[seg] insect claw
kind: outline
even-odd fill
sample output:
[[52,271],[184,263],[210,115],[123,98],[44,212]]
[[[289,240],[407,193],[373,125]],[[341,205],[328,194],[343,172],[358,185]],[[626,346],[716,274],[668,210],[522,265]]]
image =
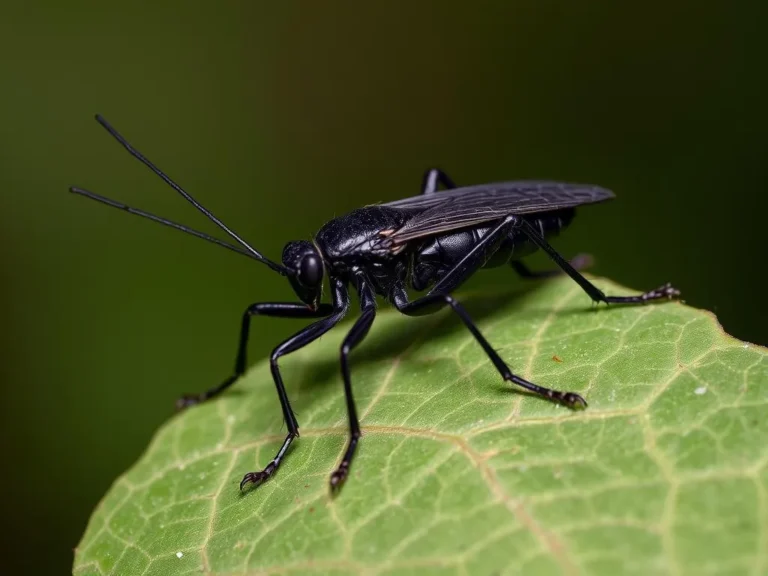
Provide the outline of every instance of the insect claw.
[[345,463],[343,463],[331,474],[330,481],[330,487],[333,494],[337,494],[340,490],[347,477],[348,473],[348,466],[345,466]]
[[240,489],[242,492],[246,485],[250,483],[257,487],[269,478],[277,468],[275,461],[271,461],[264,470],[257,472],[250,472],[244,475],[244,476],[240,483]]
[[264,481],[260,478],[257,478],[257,474],[261,473],[246,473],[240,483],[240,491],[242,492],[247,484],[252,483],[256,485],[262,481]]
[[562,399],[562,403],[567,406],[575,410],[581,410],[586,409],[588,405],[586,401],[579,394],[568,392],[563,394]]

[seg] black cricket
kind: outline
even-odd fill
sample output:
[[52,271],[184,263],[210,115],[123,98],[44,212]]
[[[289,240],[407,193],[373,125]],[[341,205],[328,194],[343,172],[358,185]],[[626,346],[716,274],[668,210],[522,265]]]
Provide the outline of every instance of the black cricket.
[[[345,454],[330,478],[331,490],[337,490],[347,477],[361,433],[351,382],[348,354],[367,335],[376,315],[376,295],[384,297],[406,316],[427,315],[445,306],[452,307],[504,378],[535,394],[579,410],[588,405],[579,394],[548,389],[514,375],[451,293],[479,269],[509,264],[522,278],[537,278],[559,273],[554,271],[533,272],[519,260],[540,248],[567,274],[578,283],[594,302],[636,304],[677,297],[680,292],[669,284],[636,296],[607,296],[577,270],[590,260],[582,256],[569,263],[545,239],[557,234],[571,223],[577,206],[610,200],[614,193],[598,186],[542,181],[516,181],[457,188],[449,177],[438,168],[426,171],[419,196],[388,203],[364,207],[326,223],[311,241],[290,241],[283,250],[282,263],[273,262],[254,249],[126,141],[106,120],[97,114],[96,120],[133,155],[241,245],[236,246],[185,226],[76,187],[69,191],[199,237],[261,262],[288,279],[300,302],[268,302],[251,304],[243,314],[234,373],[217,386],[199,394],[183,396],[176,407],[185,408],[210,399],[230,387],[246,370],[246,350],[252,316],[319,319],[277,346],[270,356],[270,366],[287,429],[285,440],[272,461],[262,471],[246,473],[240,484],[241,491],[248,483],[259,485],[275,473],[293,440],[299,436],[299,427],[278,369],[278,359],[318,339],[341,321],[350,307],[349,284],[358,294],[361,313],[342,343],[340,358],[349,425],[349,440]],[[325,275],[329,279],[332,303],[321,302]],[[424,296],[410,300],[406,288],[408,282],[415,291],[429,290]],[[437,192],[440,185],[448,190]]]

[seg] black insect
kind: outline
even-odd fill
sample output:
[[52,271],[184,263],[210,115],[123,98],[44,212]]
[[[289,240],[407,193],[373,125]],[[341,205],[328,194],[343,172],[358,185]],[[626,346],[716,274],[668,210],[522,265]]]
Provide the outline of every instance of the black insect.
[[[340,357],[349,424],[349,442],[341,462],[330,478],[331,489],[338,489],[346,479],[361,433],[353,395],[348,359],[351,350],[367,335],[376,315],[376,294],[385,298],[404,314],[418,317],[449,305],[465,324],[505,380],[576,410],[588,406],[579,394],[548,389],[514,375],[451,293],[479,269],[509,264],[524,278],[548,276],[556,272],[532,272],[519,260],[540,248],[596,302],[632,304],[677,297],[680,292],[668,284],[637,296],[607,296],[576,270],[588,259],[568,262],[552,248],[545,238],[557,234],[571,223],[577,206],[605,201],[615,196],[610,191],[596,186],[542,181],[507,182],[458,188],[443,171],[433,169],[426,172],[420,196],[362,208],[327,222],[311,241],[300,240],[288,243],[283,250],[282,263],[273,262],[254,249],[129,144],[101,115],[95,118],[126,149],[241,245],[234,245],[181,225],[73,186],[70,191],[149,219],[217,244],[261,262],[288,279],[301,303],[253,303],[243,314],[234,373],[221,384],[201,394],[183,396],[176,405],[181,409],[210,399],[230,387],[246,370],[246,351],[251,317],[259,315],[289,318],[315,318],[319,319],[277,346],[271,354],[270,365],[287,429],[287,436],[273,460],[262,471],[246,473],[240,484],[241,490],[250,483],[258,485],[273,475],[300,430],[279,372],[278,359],[314,341],[341,321],[350,307],[349,283],[359,295],[361,314],[343,341]],[[332,304],[320,302],[325,275],[330,281]],[[426,295],[410,301],[406,289],[407,282],[416,292],[429,289]],[[440,184],[448,190],[437,192]]]

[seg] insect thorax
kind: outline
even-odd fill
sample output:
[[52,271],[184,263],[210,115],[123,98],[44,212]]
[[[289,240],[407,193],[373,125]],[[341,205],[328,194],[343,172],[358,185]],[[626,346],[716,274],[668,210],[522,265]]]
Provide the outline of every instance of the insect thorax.
[[377,258],[386,259],[392,251],[380,248],[380,242],[382,238],[388,231],[400,228],[406,219],[401,211],[379,206],[371,206],[359,209],[330,221],[321,228],[315,237],[315,242],[321,249],[329,264],[342,260],[349,264],[364,259]]

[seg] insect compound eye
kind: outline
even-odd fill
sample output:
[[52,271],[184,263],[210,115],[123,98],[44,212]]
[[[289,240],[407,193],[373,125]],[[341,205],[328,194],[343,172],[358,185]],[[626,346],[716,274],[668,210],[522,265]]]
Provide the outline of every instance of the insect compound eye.
[[302,258],[300,262],[298,278],[300,283],[306,287],[315,287],[322,283],[323,271],[322,263],[319,257],[313,254],[308,254]]

